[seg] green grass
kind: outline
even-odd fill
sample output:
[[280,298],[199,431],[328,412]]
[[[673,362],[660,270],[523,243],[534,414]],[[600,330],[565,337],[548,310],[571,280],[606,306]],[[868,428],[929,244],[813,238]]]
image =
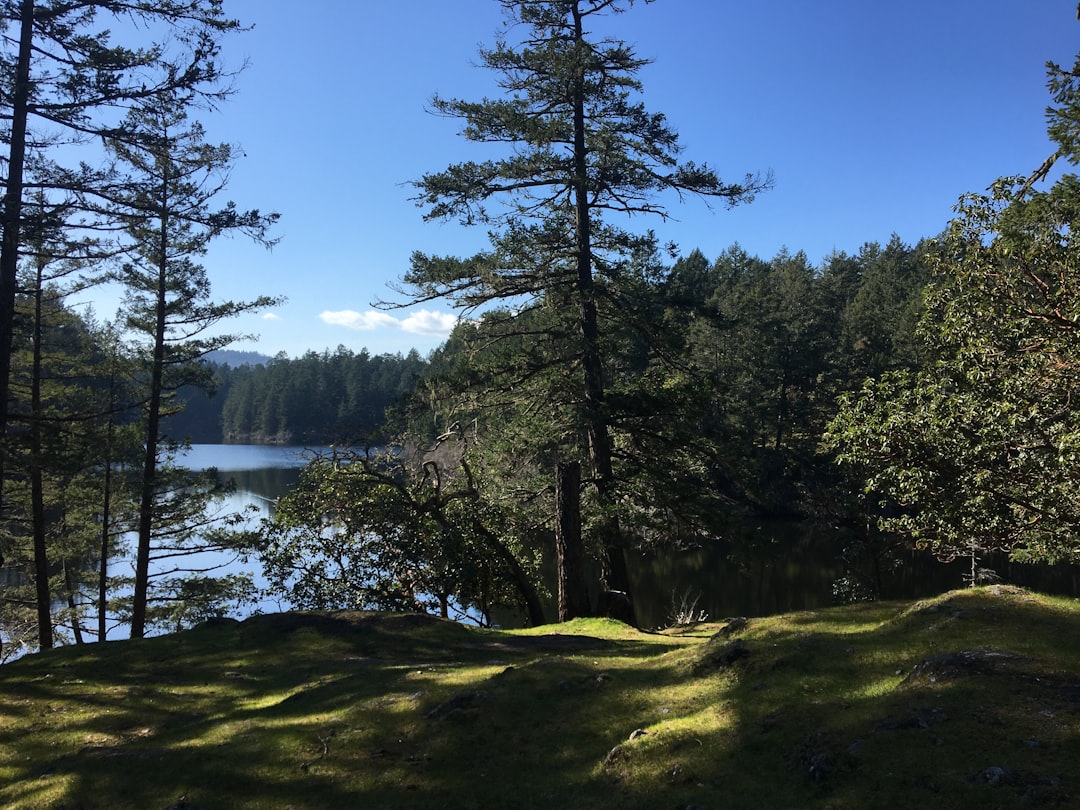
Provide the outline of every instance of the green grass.
[[[519,631],[480,631],[426,617],[365,614],[287,614],[220,623],[174,636],[60,649],[0,667],[0,806],[7,808],[397,808],[801,808],[1080,807],[1080,604],[1007,588],[961,591],[917,603],[876,603],[757,619],[741,632],[711,640],[721,624],[649,635],[603,619]],[[724,664],[726,648],[738,638],[746,654]]]

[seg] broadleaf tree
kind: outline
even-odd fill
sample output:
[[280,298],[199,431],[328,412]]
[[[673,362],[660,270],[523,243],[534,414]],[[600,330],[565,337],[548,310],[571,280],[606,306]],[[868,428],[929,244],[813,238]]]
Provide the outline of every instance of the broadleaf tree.
[[315,457],[305,469],[296,488],[282,498],[272,522],[255,538],[255,548],[274,593],[289,592],[292,604],[301,609],[370,609],[438,612],[441,616],[490,623],[495,607],[520,606],[533,626],[545,623],[535,571],[507,530],[498,507],[484,496],[484,473],[471,465],[467,448],[474,436],[459,427],[439,437],[430,445],[390,446],[381,451],[335,451]]
[[[640,70],[649,63],[624,42],[589,30],[603,25],[605,15],[628,11],[633,0],[552,0],[545,2],[500,1],[507,20],[506,32],[493,47],[480,49],[480,65],[495,72],[503,97],[475,102],[436,96],[430,104],[434,113],[461,121],[462,135],[471,141],[490,144],[499,156],[481,162],[465,161],[417,180],[417,202],[429,220],[452,219],[490,229],[490,249],[465,259],[415,253],[405,280],[410,303],[446,298],[466,311],[501,309],[506,333],[519,338],[513,326],[539,310],[557,312],[570,342],[560,348],[565,390],[532,392],[570,415],[577,437],[559,452],[587,462],[584,476],[601,516],[596,528],[605,588],[630,591],[623,555],[625,542],[617,517],[618,489],[613,436],[614,417],[605,372],[606,327],[632,314],[622,297],[634,257],[655,252],[658,242],[652,231],[634,232],[612,221],[632,214],[666,218],[669,195],[714,198],[731,205],[747,201],[770,184],[770,177],[748,174],[737,182],[725,182],[707,165],[682,160],[678,135],[662,114],[649,112],[641,101]],[[508,356],[505,374],[513,376],[517,359]]]
[[1074,397],[1080,378],[1080,179],[1068,171],[1045,188],[1041,187],[1056,161],[1080,162],[1074,134],[1080,124],[1080,58],[1071,70],[1049,63],[1049,85],[1054,101],[1048,111],[1049,131],[1059,149],[1030,176],[1001,178],[985,193],[965,195],[957,207],[957,216],[930,256],[937,275],[928,292],[920,331],[930,360],[922,370],[890,372],[868,382],[858,394],[846,397],[827,437],[842,463],[864,475],[868,510],[880,513],[883,527],[901,533],[945,556],[970,556],[974,565],[980,553],[1001,548],[1020,560],[1049,561],[1077,558],[1076,526],[1080,524],[1080,501],[1075,484],[1080,471],[1080,429]]

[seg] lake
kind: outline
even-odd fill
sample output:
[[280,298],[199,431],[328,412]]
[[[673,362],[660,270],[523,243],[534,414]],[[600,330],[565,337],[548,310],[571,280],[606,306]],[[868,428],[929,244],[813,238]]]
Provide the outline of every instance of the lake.
[[[750,522],[735,528],[731,537],[700,548],[633,553],[627,556],[639,623],[647,629],[668,625],[676,607],[714,621],[736,616],[752,617],[819,608],[833,604],[833,583],[846,572],[839,556],[845,539],[838,531],[805,522]],[[312,453],[310,448],[254,445],[199,445],[194,445],[181,462],[194,469],[216,467],[223,478],[232,478],[237,488],[223,505],[223,512],[243,512],[252,504],[250,522],[255,527],[261,519],[271,517],[276,500],[293,488]],[[965,560],[943,565],[926,555],[911,552],[900,567],[883,578],[884,599],[923,598],[964,586],[969,563]],[[1012,563],[1000,555],[986,563],[997,571],[1003,582],[1053,594],[1080,597],[1080,566],[1025,566]],[[267,585],[257,564],[246,564],[227,555],[205,555],[202,567],[217,567],[216,574],[250,573],[260,589]],[[287,598],[275,593],[233,615],[241,619],[254,612],[276,612],[290,609]],[[543,570],[548,590],[555,593],[555,565],[549,552]],[[507,627],[520,623],[522,617],[500,611],[494,619]],[[111,627],[108,638],[127,638],[128,628],[122,624]],[[111,561],[111,568],[132,567],[127,557]],[[4,569],[0,574],[13,579],[5,584],[15,584],[21,573]],[[544,607],[549,617],[557,615],[551,598]]]
[[[757,616],[824,607],[833,603],[833,583],[846,572],[839,556],[845,541],[838,531],[803,522],[754,523],[740,526],[729,540],[699,548],[630,554],[629,563],[639,620],[646,629],[666,625],[673,610],[684,603],[714,620],[735,616]],[[183,463],[194,468],[217,467],[222,476],[234,479],[237,488],[226,507],[234,512],[254,503],[259,517],[270,516],[274,501],[294,486],[311,452],[308,448],[252,445],[193,445]],[[899,569],[884,579],[885,598],[922,598],[963,586],[968,567],[966,559],[943,565],[925,555],[912,553]],[[990,563],[1006,582],[1069,596],[1080,596],[1080,576],[1075,566],[1019,566],[999,557]],[[289,607],[283,599],[261,603],[261,610],[280,610]],[[549,591],[555,592],[553,563],[546,566]],[[499,615],[500,622],[512,624],[512,617]],[[548,614],[555,616],[554,604],[547,605]]]
[[[236,487],[234,492],[224,500],[221,506],[221,513],[249,512],[248,524],[255,527],[262,519],[272,517],[275,501],[296,486],[302,469],[315,453],[328,449],[295,446],[261,445],[195,444],[176,462],[191,469],[217,468],[221,480],[232,480]],[[217,574],[251,572],[257,586],[264,590],[267,584],[257,564],[228,563]],[[284,598],[267,596],[236,618],[241,618],[256,610],[264,612],[287,610],[290,606]]]

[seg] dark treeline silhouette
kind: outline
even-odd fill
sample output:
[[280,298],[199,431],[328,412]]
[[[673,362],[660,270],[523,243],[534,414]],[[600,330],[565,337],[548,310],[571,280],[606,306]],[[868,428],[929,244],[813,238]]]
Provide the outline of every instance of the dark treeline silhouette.
[[340,345],[334,352],[308,352],[295,360],[283,354],[254,364],[247,357],[241,365],[212,362],[217,391],[211,396],[196,390],[183,391],[184,410],[172,418],[168,426],[171,435],[197,442],[309,444],[353,443],[362,445],[384,426],[386,409],[414,389],[416,377],[427,364],[418,353],[372,355],[365,349],[356,353]]

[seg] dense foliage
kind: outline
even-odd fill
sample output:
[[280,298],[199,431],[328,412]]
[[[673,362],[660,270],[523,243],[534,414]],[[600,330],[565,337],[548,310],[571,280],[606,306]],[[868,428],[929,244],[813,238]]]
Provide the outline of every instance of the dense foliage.
[[429,612],[489,624],[494,607],[511,604],[524,605],[531,624],[542,624],[544,620],[536,579],[537,559],[521,543],[507,512],[486,494],[486,470],[473,467],[466,450],[475,437],[462,430],[443,435],[430,447],[394,445],[382,451],[332,453],[309,463],[297,488],[281,501],[273,526],[258,541],[257,551],[274,589],[289,589],[295,605],[308,609],[354,608]]
[[308,445],[360,445],[376,440],[386,423],[386,413],[414,389],[416,381],[427,363],[414,349],[405,355],[395,354],[372,355],[364,348],[358,353],[340,345],[335,351],[309,352],[295,359],[282,354],[273,358],[258,356],[227,359],[214,352],[207,361],[214,382],[211,391],[186,387],[178,392],[184,408],[169,418],[165,427],[169,435],[199,443],[262,443]]
[[[242,303],[212,300],[208,275],[198,263],[210,240],[226,232],[241,232],[263,243],[274,218],[218,201],[236,153],[227,145],[210,144],[192,112],[215,106],[231,94],[231,78],[219,61],[224,38],[243,27],[223,14],[221,0],[68,2],[19,0],[0,4],[0,56],[5,78],[0,87],[4,188],[0,277],[0,559],[11,568],[2,609],[22,628],[26,612],[36,613],[36,644],[43,649],[53,645],[58,602],[74,640],[84,640],[84,620],[96,610],[98,638],[118,616],[130,618],[133,636],[155,622],[155,605],[170,604],[169,626],[180,625],[187,606],[200,615],[220,610],[234,584],[201,578],[179,560],[213,541],[212,507],[221,489],[213,473],[189,474],[171,463],[179,444],[162,433],[160,419],[171,411],[176,387],[208,382],[198,358],[234,338],[210,328],[271,298]],[[110,282],[120,285],[127,296],[124,312],[113,325],[85,322],[64,311],[63,297],[80,288]],[[108,564],[129,531],[138,532],[134,581],[112,575]],[[150,570],[153,558],[168,558],[163,570]],[[170,574],[192,574],[179,584]]]
[[[229,146],[208,144],[189,114],[222,77],[195,64],[218,51],[217,35],[235,29],[215,1],[147,3],[3,5],[12,24],[31,22],[72,49],[71,86],[27,78],[52,57],[7,53],[15,85],[0,92],[10,125],[0,297],[3,396],[0,633],[49,647],[64,627],[79,642],[131,618],[133,635],[207,618],[250,594],[250,582],[203,576],[184,562],[199,550],[235,548],[259,558],[274,589],[302,608],[356,607],[427,611],[488,622],[499,607],[516,607],[532,625],[544,622],[551,553],[558,548],[559,590],[581,595],[561,616],[617,604],[633,619],[627,550],[707,544],[728,535],[733,520],[751,517],[820,517],[851,533],[850,561],[874,572],[841,588],[846,599],[874,595],[891,552],[912,541],[946,557],[979,554],[1003,548],[1022,560],[1075,559],[1080,441],[1073,400],[1080,367],[1076,224],[1080,219],[1080,180],[1067,173],[1041,188],[1057,159],[1079,163],[1080,70],[1051,65],[1050,131],[1059,151],[1029,178],[1002,178],[985,193],[965,196],[943,234],[912,246],[895,237],[813,263],[797,250],[763,259],[734,245],[714,258],[662,248],[655,232],[624,227],[637,214],[667,215],[664,199],[689,195],[744,203],[771,184],[768,176],[724,183],[712,169],[683,160],[674,130],[639,101],[642,60],[623,42],[589,33],[604,13],[628,10],[633,0],[499,0],[513,26],[480,57],[506,92],[499,100],[433,99],[435,111],[461,121],[466,138],[493,145],[491,161],[459,163],[416,181],[417,203],[434,219],[453,217],[489,228],[490,249],[468,258],[415,254],[403,282],[412,302],[446,297],[466,313],[445,344],[427,358],[338,350],[228,365],[208,359],[235,337],[216,329],[221,320],[271,301],[215,302],[200,258],[211,238],[235,230],[267,244],[274,216],[214,203],[234,156]],[[260,533],[234,534],[239,516],[216,517],[212,507],[227,490],[213,471],[183,470],[176,455],[188,440],[327,445]],[[63,170],[47,132],[18,147],[31,91],[43,110],[70,91],[79,96],[57,123],[96,140],[115,160],[107,166]],[[84,38],[99,13],[126,13],[179,27],[178,51],[111,49],[107,32]],[[106,324],[68,311],[65,296],[106,278],[126,286],[125,316]],[[109,569],[137,535],[135,576]],[[565,564],[564,556],[593,558],[591,574]],[[137,87],[111,74],[115,70],[156,79]],[[118,96],[82,97],[96,82]],[[17,285],[7,276],[17,256]]]
[[1080,367],[1080,299],[1077,295],[1080,254],[1076,229],[1080,218],[1080,179],[1066,172],[1044,191],[1038,187],[1058,158],[1080,163],[1075,135],[1080,119],[1080,63],[1072,71],[1049,65],[1054,104],[1049,111],[1050,133],[1060,148],[1031,177],[1002,178],[985,193],[965,195],[957,209],[958,214],[933,255],[935,277],[919,332],[929,361],[918,371],[885,374],[868,381],[859,393],[846,396],[828,435],[842,462],[866,478],[865,495],[869,508],[882,510],[881,526],[905,535],[945,556],[970,554],[974,563],[981,552],[1002,548],[1022,560],[1075,559],[1080,551],[1075,540],[1080,511],[1075,482],[1080,471],[1080,431],[1074,399]]
[[[712,168],[683,159],[678,136],[662,114],[649,112],[641,101],[640,69],[649,64],[625,42],[596,33],[604,15],[627,11],[633,0],[563,0],[525,3],[501,0],[508,33],[479,54],[482,66],[494,72],[503,96],[476,102],[435,96],[432,110],[461,122],[467,140],[493,145],[491,160],[459,163],[417,180],[417,201],[428,219],[451,219],[488,228],[491,250],[464,259],[415,253],[405,280],[413,303],[442,297],[487,315],[476,344],[466,333],[458,336],[476,352],[489,346],[481,372],[492,376],[497,401],[512,389],[517,395],[502,407],[515,410],[543,401],[548,424],[535,424],[530,433],[545,440],[547,479],[559,461],[585,465],[588,496],[595,502],[592,529],[602,566],[604,588],[630,593],[624,555],[629,541],[620,520],[619,505],[628,502],[617,471],[620,436],[636,432],[621,412],[620,381],[610,375],[623,357],[659,368],[665,365],[663,325],[653,328],[648,288],[658,242],[653,232],[636,233],[625,226],[628,216],[668,216],[664,195],[718,198],[730,205],[752,200],[771,180],[748,174],[737,182],[724,182]],[[534,338],[523,363],[513,349],[530,334]],[[655,411],[644,419],[655,419],[657,401],[637,398],[630,411],[646,404]]]
[[[650,305],[652,335],[611,330],[607,338],[618,348],[604,368],[614,411],[614,467],[624,499],[614,507],[634,546],[695,545],[728,535],[732,523],[749,516],[814,516],[854,520],[845,496],[850,483],[836,475],[829,455],[820,452],[820,436],[836,413],[835,394],[857,388],[868,371],[918,368],[913,332],[929,272],[926,245],[910,246],[895,237],[883,246],[869,242],[853,255],[836,253],[814,268],[803,254],[784,252],[767,261],[734,246],[712,261],[696,250],[670,265],[652,264],[635,294]],[[408,405],[389,422],[407,437],[387,455],[341,454],[322,459],[306,470],[300,486],[284,500],[259,552],[278,590],[287,587],[302,606],[425,607],[434,611],[489,616],[497,595],[527,614],[531,591],[550,596],[537,558],[551,557],[556,524],[552,463],[573,425],[539,391],[564,379],[564,359],[554,317],[540,310],[507,318],[499,309],[459,326],[422,368]],[[598,509],[585,490],[583,535],[595,538]],[[658,347],[666,351],[663,364],[653,356]],[[587,552],[601,552],[587,539]]]
[[[402,527],[415,525],[431,502],[418,494],[438,478],[469,481],[467,514],[451,518],[448,543],[478,526],[520,553],[551,548],[555,535],[586,551],[599,562],[599,587],[629,603],[619,615],[632,619],[632,597],[624,553],[634,546],[701,543],[722,536],[736,512],[805,514],[830,507],[834,474],[817,447],[837,394],[857,385],[867,373],[915,364],[911,333],[927,273],[921,247],[868,245],[856,256],[837,254],[815,269],[803,254],[784,252],[767,262],[734,247],[712,264],[697,251],[666,267],[655,233],[626,229],[627,215],[666,214],[664,192],[744,203],[769,186],[771,178],[748,175],[736,183],[724,183],[712,169],[682,160],[677,137],[662,115],[646,112],[637,75],[646,62],[621,41],[591,33],[604,13],[626,11],[631,4],[612,1],[504,2],[509,32],[480,54],[482,65],[494,71],[505,96],[476,102],[435,97],[433,110],[460,121],[467,139],[497,145],[493,160],[457,164],[417,181],[417,202],[430,220],[452,217],[489,228],[491,250],[466,258],[415,254],[403,284],[411,302],[445,298],[476,315],[459,323],[446,345],[434,353],[401,424],[401,447],[434,447],[451,436],[469,436],[466,447],[451,459],[398,469],[391,487],[373,463],[312,467],[307,487],[286,500],[286,510],[336,543],[342,536],[318,524],[320,517],[350,510],[352,495],[329,504],[315,493],[340,492],[342,477],[380,503]],[[556,499],[555,474],[568,463],[581,468],[580,489]],[[379,581],[378,564],[360,564],[357,581]],[[500,569],[490,589],[510,583],[510,570]],[[454,596],[468,606],[472,595],[461,581]],[[354,544],[369,547],[368,535],[361,531]],[[519,589],[517,605],[529,607]]]

